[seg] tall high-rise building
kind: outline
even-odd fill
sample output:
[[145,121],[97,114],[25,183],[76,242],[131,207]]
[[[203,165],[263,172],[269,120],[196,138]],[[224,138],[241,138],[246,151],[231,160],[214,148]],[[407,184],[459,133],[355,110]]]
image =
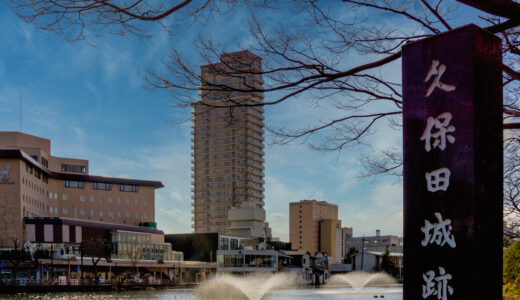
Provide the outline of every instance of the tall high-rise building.
[[[262,236],[264,231],[265,212],[264,207],[264,119],[262,106],[241,106],[236,104],[260,104],[263,100],[263,93],[251,92],[251,88],[262,89],[263,81],[261,74],[261,59],[248,51],[221,54],[219,63],[201,66],[200,99],[193,105],[192,186],[194,232],[216,232],[247,236]],[[223,85],[217,89],[213,85]]]
[[[308,200],[302,200],[298,202],[290,202],[289,220],[290,224],[289,229],[290,239],[293,249],[308,251],[313,254],[320,250],[320,224],[322,220],[338,220],[338,206],[324,201]],[[332,226],[332,221],[328,221],[331,225],[331,230],[337,226]],[[330,237],[334,236],[331,232]]]

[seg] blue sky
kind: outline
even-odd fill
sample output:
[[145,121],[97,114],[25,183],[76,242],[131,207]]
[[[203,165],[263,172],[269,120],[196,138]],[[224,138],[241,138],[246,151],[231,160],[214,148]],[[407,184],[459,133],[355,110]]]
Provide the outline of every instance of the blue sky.
[[[171,46],[182,53],[195,65],[201,61],[194,46],[197,35],[213,36],[229,51],[237,50],[236,42],[246,45],[251,41],[246,24],[249,14],[240,10],[215,19],[212,26],[201,24],[180,27],[178,36],[172,37],[155,24],[149,27],[152,38],[144,39],[106,35],[83,42],[70,43],[52,33],[37,30],[30,24],[23,23],[2,3],[0,7],[0,101],[0,130],[19,131],[19,97],[23,98],[23,132],[51,139],[52,155],[89,159],[91,174],[107,176],[136,178],[162,181],[166,187],[156,191],[156,220],[160,228],[169,233],[191,231],[190,123],[175,125],[174,121],[189,117],[189,110],[171,109],[170,94],[165,91],[152,91],[145,89],[142,74],[149,68],[157,68],[165,58]],[[402,185],[393,178],[382,177],[368,181],[357,178],[361,170],[359,153],[372,150],[364,145],[338,153],[313,152],[306,144],[272,145],[268,135],[266,145],[266,213],[275,235],[288,241],[288,203],[310,198],[327,201],[339,205],[339,216],[344,226],[353,227],[355,235],[373,235],[378,228],[385,234],[402,235]],[[266,108],[266,125],[278,125],[305,126],[308,118],[316,119],[331,113],[325,108],[318,109],[304,105],[295,105],[294,101]],[[376,150],[402,143],[400,133],[389,128],[384,121],[369,139]],[[299,16],[297,11],[282,10],[263,15],[265,22],[296,22]],[[385,71],[395,75],[396,82],[400,80],[400,60],[385,67]],[[460,15],[455,23],[465,23],[471,18]]]

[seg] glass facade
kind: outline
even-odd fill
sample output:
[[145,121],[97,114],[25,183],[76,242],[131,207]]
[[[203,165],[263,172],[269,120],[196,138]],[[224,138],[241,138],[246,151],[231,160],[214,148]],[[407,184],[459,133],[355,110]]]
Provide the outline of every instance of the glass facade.
[[172,247],[170,243],[151,242],[151,234],[144,233],[121,231],[114,231],[112,234],[112,258],[116,258],[134,260],[145,260],[168,261],[173,260]]
[[217,254],[217,262],[218,268],[277,268],[277,254],[254,254],[234,253],[226,254]]

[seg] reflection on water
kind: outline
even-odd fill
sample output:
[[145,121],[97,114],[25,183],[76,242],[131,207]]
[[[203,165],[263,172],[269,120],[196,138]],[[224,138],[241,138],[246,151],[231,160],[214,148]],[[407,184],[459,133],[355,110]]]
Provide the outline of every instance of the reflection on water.
[[[269,292],[262,300],[290,300],[294,299],[317,300],[337,300],[341,299],[348,300],[364,300],[373,299],[402,300],[402,289],[398,286],[387,288],[367,288],[360,291],[349,287],[335,288],[303,289],[277,290]],[[105,292],[89,293],[58,293],[0,296],[1,299],[43,299],[41,300],[54,299],[95,300],[100,299],[157,299],[180,300],[195,300],[195,290],[191,289],[164,289],[166,290],[146,291]]]

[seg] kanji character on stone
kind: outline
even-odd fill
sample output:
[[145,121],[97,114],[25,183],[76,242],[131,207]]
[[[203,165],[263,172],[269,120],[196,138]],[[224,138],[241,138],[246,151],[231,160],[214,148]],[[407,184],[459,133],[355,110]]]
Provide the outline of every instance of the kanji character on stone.
[[452,228],[450,219],[443,219],[441,214],[438,212],[433,213],[437,219],[437,223],[431,224],[429,220],[425,220],[425,225],[421,229],[425,236],[421,244],[424,247],[430,244],[436,244],[442,247],[447,244],[452,248],[456,248],[456,244],[454,236],[451,232]]
[[448,281],[452,279],[452,275],[446,272],[444,268],[439,266],[439,276],[434,276],[437,274],[431,270],[423,274],[423,279],[425,283],[422,286],[422,296],[424,300],[431,296],[437,296],[436,298],[440,300],[447,300],[449,295],[453,295],[454,291],[452,287],[448,285]]
[[[449,112],[444,112],[436,118],[428,117],[427,122],[426,128],[421,137],[420,138],[421,141],[425,141],[425,151],[430,152],[432,148],[438,148],[443,151],[446,147],[446,141],[450,142],[452,145],[455,141],[455,137],[449,133],[455,132],[456,128],[452,125],[449,125],[453,115]],[[438,130],[432,133],[432,131],[434,127]]]
[[439,60],[434,59],[430,68],[424,80],[425,83],[429,81],[434,74],[435,76],[433,81],[430,85],[425,94],[425,98],[431,95],[435,88],[439,88],[444,91],[451,92],[457,88],[453,85],[447,84],[440,82],[441,77],[446,70],[446,66],[444,64],[440,64]]
[[433,171],[431,172],[426,172],[425,174],[427,185],[427,190],[431,192],[444,191],[448,189],[449,185],[449,181],[450,175],[451,173],[449,169],[444,167]]

